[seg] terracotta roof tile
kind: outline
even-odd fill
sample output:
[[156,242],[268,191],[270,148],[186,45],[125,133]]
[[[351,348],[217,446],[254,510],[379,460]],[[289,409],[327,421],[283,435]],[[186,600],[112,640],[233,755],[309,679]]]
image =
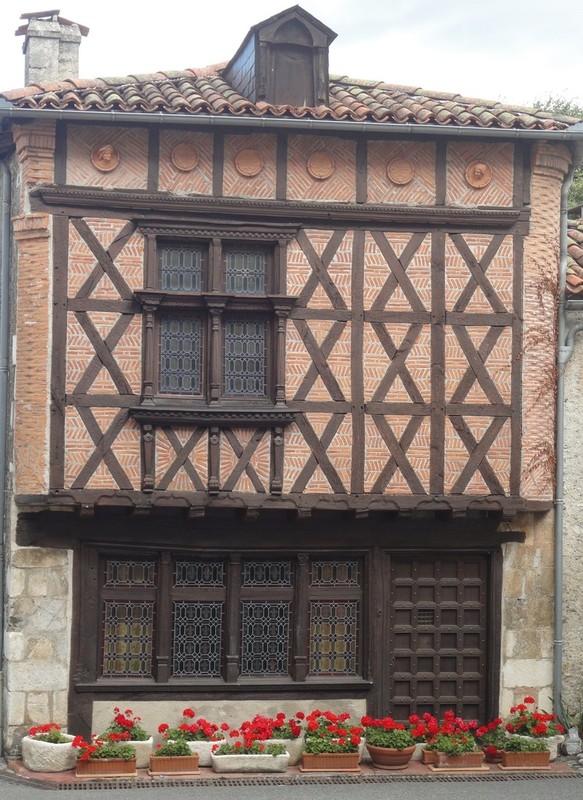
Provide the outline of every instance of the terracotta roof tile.
[[573,220],[568,222],[567,261],[567,291],[572,295],[583,295],[583,218],[578,220]]
[[458,125],[482,128],[562,130],[576,123],[576,119],[517,106],[508,106],[495,101],[464,97],[454,93],[427,91],[415,86],[392,85],[377,81],[331,76],[329,104],[315,108],[282,105],[276,106],[263,102],[254,103],[239,94],[226,82],[221,73],[224,63],[199,68],[93,79],[73,79],[41,86],[36,85],[0,93],[3,98],[19,108],[45,109],[66,109],[184,114],[238,115],[366,121],[382,123],[409,123],[413,125]]

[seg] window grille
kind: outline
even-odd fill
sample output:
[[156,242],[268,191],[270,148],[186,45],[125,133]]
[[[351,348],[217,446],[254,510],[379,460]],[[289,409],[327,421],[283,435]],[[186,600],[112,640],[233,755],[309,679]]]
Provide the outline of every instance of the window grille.
[[220,602],[174,602],[173,607],[173,647],[172,670],[173,676],[178,677],[190,676],[211,678],[220,676],[221,672],[222,642],[224,605]]
[[310,602],[310,673],[315,674],[333,674],[356,675],[358,639],[358,602]]
[[106,677],[151,676],[152,668],[154,602],[110,602],[104,603],[103,658],[102,676]]
[[160,392],[165,393],[197,395],[201,393],[201,369],[202,339],[201,320],[196,317],[164,317],[161,322],[160,359]]
[[265,293],[266,261],[266,256],[264,252],[237,250],[228,250],[225,254],[225,270],[226,292],[244,295],[256,295]]
[[317,560],[312,562],[311,581],[311,586],[360,586],[360,566],[357,560],[344,561],[324,560]]
[[266,396],[266,344],[267,324],[265,320],[249,318],[245,319],[226,320],[224,327],[224,395],[252,396],[261,397]]
[[161,251],[161,288],[166,291],[189,292],[200,292],[202,283],[202,248],[164,247]]
[[107,560],[105,566],[105,586],[110,587],[138,586],[149,587],[155,587],[155,561]]
[[290,561],[245,561],[243,568],[243,586],[292,586],[292,565]]
[[242,641],[241,674],[251,676],[286,675],[289,671],[290,604],[286,602],[273,603],[265,602],[242,602]]
[[174,572],[174,585],[178,587],[180,586],[207,587],[219,587],[224,586],[225,574],[224,565],[224,561],[176,561]]

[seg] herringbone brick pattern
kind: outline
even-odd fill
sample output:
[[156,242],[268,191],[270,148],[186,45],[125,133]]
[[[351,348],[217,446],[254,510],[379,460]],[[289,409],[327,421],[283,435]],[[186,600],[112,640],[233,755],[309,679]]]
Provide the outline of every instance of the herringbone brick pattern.
[[[192,132],[184,130],[162,130],[160,137],[160,151],[159,190],[177,193],[193,193],[207,195],[212,194],[212,173],[213,139],[211,134]],[[186,144],[194,147],[198,156],[198,163],[193,170],[186,172],[177,169],[172,162],[171,157],[173,148],[180,144]]]
[[[142,130],[95,126],[70,126],[67,144],[67,183],[125,189],[145,189],[147,185],[148,164],[147,159],[148,148],[146,131]],[[112,145],[119,154],[119,165],[111,172],[101,172],[92,164],[91,155],[94,148],[106,144]]]
[[[367,183],[368,201],[372,203],[380,203],[416,205],[431,205],[435,203],[435,144],[431,142],[371,141],[368,146],[368,178]],[[387,177],[387,166],[394,158],[406,158],[411,161],[414,171],[414,178],[406,185],[397,185]]]
[[[197,473],[203,485],[207,486],[208,478],[208,437],[207,432],[185,427],[173,426],[172,433],[178,440],[178,448],[185,446],[193,434],[202,433],[201,437],[190,452],[187,461]],[[159,486],[161,481],[173,467],[177,458],[176,445],[171,439],[167,428],[158,428],[156,436],[156,453],[155,464],[156,470],[155,485]],[[193,491],[193,481],[184,465],[172,472],[176,473],[169,479],[167,487],[168,491]]]
[[[447,203],[455,205],[475,205],[512,206],[513,186],[513,156],[514,150],[512,144],[488,144],[472,141],[449,143],[448,148]],[[465,176],[467,166],[474,161],[486,162],[491,168],[493,175],[490,184],[482,188],[474,188],[467,183]]]
[[[249,197],[267,199],[275,198],[276,172],[276,136],[257,134],[253,135],[225,136],[225,156],[223,182],[223,192],[227,196]],[[235,166],[235,159],[238,153],[246,149],[251,149],[257,151],[263,160],[263,167],[257,176],[248,177],[240,175]]]
[[[375,484],[391,457],[386,444],[381,435],[374,418],[367,416],[365,420],[365,440],[366,444],[365,459],[365,480],[364,487],[366,492],[372,492]],[[430,420],[428,416],[422,422],[407,451],[407,457],[425,491],[429,492],[429,467],[428,454],[430,443]],[[396,465],[384,493],[411,494],[411,488],[404,477],[401,470]],[[407,416],[386,415],[384,418],[399,440],[411,418]]]
[[[259,480],[263,492],[269,492],[270,462],[270,432],[265,430],[256,433],[255,429],[233,428],[232,435],[243,451],[255,435],[260,440],[249,462],[249,468],[253,470]],[[221,485],[225,485],[231,475],[237,467],[239,458],[227,436],[222,435],[220,446],[220,479]],[[231,490],[237,492],[248,492],[255,493],[257,489],[247,471],[243,471]]]
[[[355,146],[353,142],[329,137],[307,136],[289,136],[288,172],[288,199],[320,201],[355,202]],[[334,161],[336,171],[328,178],[322,181],[312,177],[307,170],[307,163],[310,156],[323,149]]]

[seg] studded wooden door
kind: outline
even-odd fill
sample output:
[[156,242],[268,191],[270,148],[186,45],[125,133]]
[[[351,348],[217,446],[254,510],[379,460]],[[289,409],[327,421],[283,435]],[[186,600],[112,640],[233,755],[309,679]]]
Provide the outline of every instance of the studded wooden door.
[[397,718],[404,718],[413,713],[421,715],[426,712],[442,715],[445,710],[454,709],[458,715],[466,719],[485,719],[487,703],[487,635],[488,555],[471,555],[392,557],[390,569],[390,606],[388,640],[389,653],[387,682],[389,691],[388,706]]

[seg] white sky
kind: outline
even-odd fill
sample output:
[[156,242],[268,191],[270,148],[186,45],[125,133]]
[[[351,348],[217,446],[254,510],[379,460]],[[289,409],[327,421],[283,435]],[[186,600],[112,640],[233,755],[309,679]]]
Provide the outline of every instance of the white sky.
[[[304,0],[300,5],[339,34],[330,49],[330,72],[357,78],[367,78],[513,103],[530,104],[537,99],[546,99],[550,94],[583,103],[583,3],[579,0]],[[61,0],[61,15],[90,28],[89,36],[82,41],[80,53],[80,77],[115,76],[203,66],[230,59],[251,26],[294,4],[289,0],[162,0]],[[17,88],[24,84],[23,37],[14,37],[21,13],[52,8],[35,0],[2,0],[0,7],[0,88]]]

